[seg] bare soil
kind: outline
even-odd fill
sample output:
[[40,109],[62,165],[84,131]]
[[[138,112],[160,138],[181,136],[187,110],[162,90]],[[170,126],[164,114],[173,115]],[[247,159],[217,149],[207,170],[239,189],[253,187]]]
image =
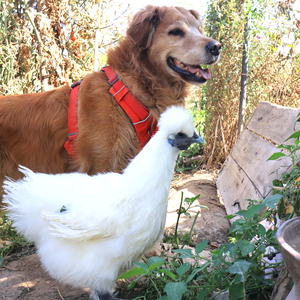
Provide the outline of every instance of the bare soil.
[[[226,216],[224,206],[219,199],[215,183],[215,173],[203,171],[198,171],[191,174],[175,175],[172,184],[170,194],[166,227],[166,236],[175,230],[177,215],[176,211],[179,207],[182,190],[184,193],[184,197],[193,197],[200,194],[199,200],[199,204],[207,206],[209,210],[201,208],[199,216],[196,222],[192,236],[192,244],[196,244],[201,241],[208,239],[209,243],[208,245],[209,249],[216,249],[220,243],[226,243],[230,224],[228,220],[223,218]],[[0,270],[0,299],[11,300],[39,300],[54,299],[77,300],[88,300],[88,289],[76,289],[67,285],[63,285],[50,277],[43,269],[38,258],[37,254],[31,254],[11,261],[7,257],[4,261],[4,266]],[[186,216],[181,218],[179,226],[179,230],[184,233],[189,232],[199,207],[191,210],[191,218]],[[131,300],[133,291],[126,290],[126,283],[122,282],[117,284],[121,290],[119,296]]]

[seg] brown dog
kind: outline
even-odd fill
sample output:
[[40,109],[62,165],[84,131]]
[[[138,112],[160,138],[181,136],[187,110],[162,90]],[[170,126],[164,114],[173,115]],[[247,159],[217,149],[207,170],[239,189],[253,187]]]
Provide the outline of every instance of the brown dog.
[[[66,86],[49,92],[3,97],[0,102],[0,181],[6,176],[18,179],[21,175],[18,170],[18,165],[23,165],[36,172],[59,173],[79,171],[94,174],[101,172],[121,172],[132,158],[140,151],[138,138],[131,122],[118,103],[109,92],[110,87],[107,76],[102,71],[92,73],[86,76],[79,87],[77,112],[78,126],[78,136],[74,139],[75,162],[63,148],[68,136],[68,110],[70,87]],[[184,105],[188,84],[203,84],[211,77],[208,69],[202,69],[199,65],[208,65],[218,62],[221,45],[216,41],[203,35],[202,25],[197,12],[177,7],[160,7],[148,6],[135,15],[127,31],[127,35],[120,41],[119,45],[109,49],[107,63],[118,75],[120,79],[137,99],[148,109],[154,121],[158,119],[160,114],[170,105]]]

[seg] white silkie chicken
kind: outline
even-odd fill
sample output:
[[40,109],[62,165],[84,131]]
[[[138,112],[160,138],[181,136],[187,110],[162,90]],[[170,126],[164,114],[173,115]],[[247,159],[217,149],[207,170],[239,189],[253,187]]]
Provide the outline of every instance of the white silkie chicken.
[[160,241],[165,225],[169,190],[176,159],[180,150],[186,149],[193,143],[204,143],[202,138],[195,133],[192,117],[185,108],[178,107],[172,107],[162,114],[158,124],[160,129],[144,148],[130,163],[122,174],[110,173],[91,176],[79,173],[53,175],[36,173],[26,168],[20,167],[20,171],[24,173],[25,177],[19,181],[6,180],[4,201],[7,205],[9,216],[14,222],[16,229],[28,239],[35,242],[42,264],[52,277],[59,281],[76,287],[83,286],[89,287],[91,291],[90,299],[97,300],[117,299],[112,295],[115,279],[122,273],[132,267],[132,263],[139,260],[144,253],[152,249]]

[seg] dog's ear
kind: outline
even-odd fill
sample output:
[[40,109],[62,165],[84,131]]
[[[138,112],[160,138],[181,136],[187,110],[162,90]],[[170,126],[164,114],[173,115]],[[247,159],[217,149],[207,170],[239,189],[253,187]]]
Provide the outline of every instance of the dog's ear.
[[198,20],[200,20],[200,16],[198,12],[195,10],[192,9],[188,11]]
[[200,21],[199,31],[200,31],[202,35],[204,31],[204,30],[202,21],[198,12],[192,9],[193,10],[189,10],[190,13],[199,21]]
[[127,31],[127,36],[132,39],[133,42],[140,48],[146,49],[150,47],[152,41],[153,35],[160,20],[160,8],[149,5],[147,7],[136,14],[135,15],[132,20]]

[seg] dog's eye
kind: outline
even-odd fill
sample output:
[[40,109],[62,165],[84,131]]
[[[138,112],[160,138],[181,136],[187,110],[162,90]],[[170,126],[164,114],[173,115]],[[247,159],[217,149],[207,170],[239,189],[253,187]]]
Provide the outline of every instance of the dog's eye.
[[180,29],[176,29],[172,30],[168,33],[169,35],[180,36],[184,36],[184,32]]

